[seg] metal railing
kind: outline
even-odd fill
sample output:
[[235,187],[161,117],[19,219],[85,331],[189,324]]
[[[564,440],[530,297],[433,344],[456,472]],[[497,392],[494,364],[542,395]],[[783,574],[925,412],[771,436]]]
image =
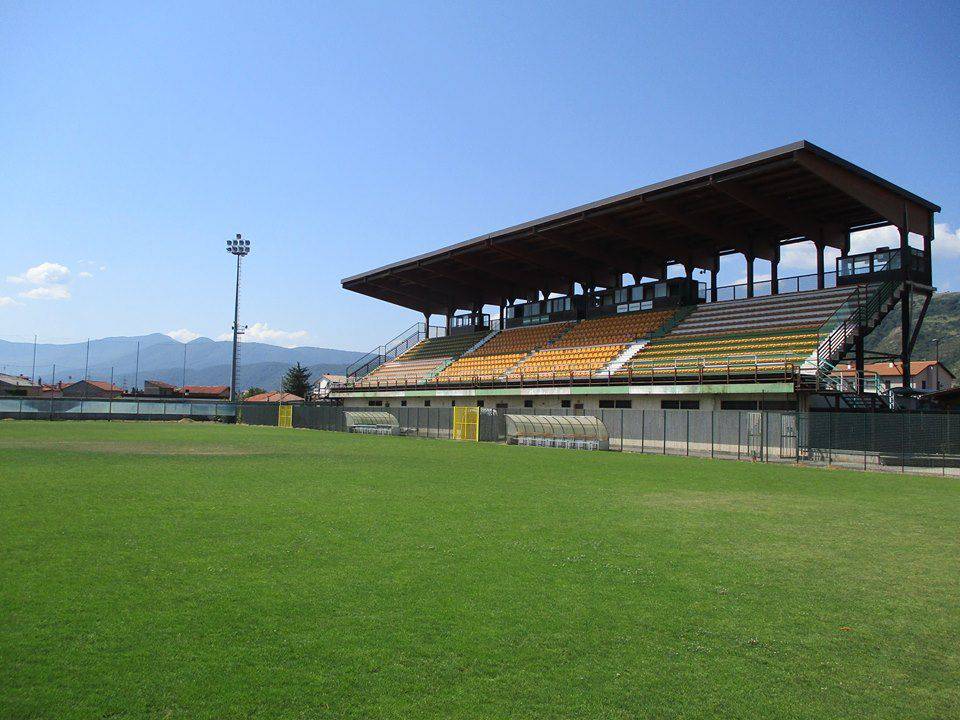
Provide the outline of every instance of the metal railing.
[[[361,377],[369,373],[381,364],[397,357],[427,337],[427,325],[421,322],[410,326],[382,345],[372,350],[346,368],[346,377]],[[446,328],[439,326],[429,326],[429,338],[446,336]]]
[[576,386],[594,386],[670,383],[681,384],[702,384],[706,382],[794,382],[798,376],[800,366],[795,357],[779,359],[768,356],[746,356],[740,355],[721,358],[688,358],[645,364],[630,364],[615,372],[596,370],[585,370],[515,373],[492,375],[448,375],[414,380],[399,378],[362,380],[347,384],[340,392],[355,390],[387,390],[403,388],[425,389],[514,387],[543,386],[563,387]]
[[[777,292],[773,293],[773,284],[772,280],[755,281],[753,297],[761,297],[819,290],[818,275],[814,273],[804,275],[779,278],[777,284]],[[717,287],[717,300],[713,301],[711,292],[707,293],[707,302],[723,302],[748,298],[748,283],[740,283]],[[837,286],[837,271],[824,272],[824,289],[830,289]]]

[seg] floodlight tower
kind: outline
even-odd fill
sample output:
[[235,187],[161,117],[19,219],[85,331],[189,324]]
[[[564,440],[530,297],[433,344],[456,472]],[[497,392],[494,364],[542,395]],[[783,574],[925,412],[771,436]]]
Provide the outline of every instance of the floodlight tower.
[[241,272],[241,259],[250,252],[250,241],[242,239],[241,234],[237,233],[235,238],[227,241],[227,251],[236,256],[236,274],[235,297],[232,350],[232,362],[230,391],[231,401],[235,402],[237,398],[236,386],[237,382],[238,349],[239,321],[239,292]]

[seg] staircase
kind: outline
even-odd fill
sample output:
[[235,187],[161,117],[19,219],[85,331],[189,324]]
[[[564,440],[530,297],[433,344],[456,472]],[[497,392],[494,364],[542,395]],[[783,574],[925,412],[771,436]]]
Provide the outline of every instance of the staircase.
[[596,374],[605,377],[616,373],[649,343],[649,339],[641,339],[630,345],[616,357]]
[[358,380],[371,372],[380,365],[399,356],[417,344],[426,337],[426,326],[422,323],[416,323],[382,345],[369,352],[349,366],[346,371],[348,380]]
[[835,365],[855,348],[858,339],[866,337],[900,301],[905,289],[901,283],[890,281],[874,285],[857,286],[855,290],[821,327],[819,332],[820,340],[817,349],[801,366],[801,374],[814,375],[824,385],[830,384]]

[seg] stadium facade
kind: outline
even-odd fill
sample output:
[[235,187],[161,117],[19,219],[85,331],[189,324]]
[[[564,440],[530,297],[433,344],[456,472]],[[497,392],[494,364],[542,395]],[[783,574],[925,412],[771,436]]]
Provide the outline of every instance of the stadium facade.
[[[345,404],[370,406],[532,408],[533,412],[567,410],[589,413],[603,408],[733,410],[807,410],[815,407],[895,410],[898,400],[864,366],[868,360],[895,359],[909,378],[911,353],[932,294],[931,243],[938,206],[808,142],[802,141],[534,220],[344,279],[343,288],[420,312],[424,319],[375,349],[348,369],[347,383],[332,392]],[[816,250],[817,272],[799,277],[779,277],[781,249],[798,242],[812,242]],[[863,341],[895,307],[900,311],[901,339],[898,354],[867,353]],[[851,255],[851,232],[891,225],[899,230],[899,245]],[[718,288],[717,277],[721,256],[743,254],[747,265],[746,283]],[[754,273],[755,259],[770,261],[770,278],[758,281]],[[827,247],[840,251],[834,268],[826,268]],[[835,369],[840,362],[854,364],[854,374]]]

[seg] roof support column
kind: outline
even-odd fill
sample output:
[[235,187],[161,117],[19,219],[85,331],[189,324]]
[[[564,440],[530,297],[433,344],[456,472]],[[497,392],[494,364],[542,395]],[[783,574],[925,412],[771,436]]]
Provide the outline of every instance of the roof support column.
[[771,259],[771,294],[775,295],[779,294],[779,288],[778,267],[780,260],[780,245],[776,244],[773,248],[773,255]]
[[718,297],[717,288],[719,258],[716,258],[713,266],[710,270],[710,284],[711,282],[710,296],[711,302],[717,302]]
[[750,298],[754,297],[754,263],[755,257],[752,251],[744,253],[746,259],[746,263],[747,297]]
[[851,234],[849,230],[846,230],[843,245],[841,249],[841,257],[847,257],[850,252],[851,238]]
[[902,375],[902,386],[905,390],[909,390],[912,377],[910,365],[911,297],[910,285],[906,283],[909,263],[909,238],[908,223],[904,221],[904,226],[900,228],[900,261],[903,278],[903,291],[900,298],[901,306],[901,353]]
[[931,212],[927,232],[923,238],[923,248],[925,257],[926,269],[928,274],[932,279],[932,241],[934,238],[935,232],[933,216]]
[[863,394],[864,390],[864,342],[862,334],[858,334],[855,343],[855,356],[856,378],[855,389],[858,394]]
[[823,241],[822,237],[815,239],[817,270],[817,288],[822,290],[825,286],[825,244]]
[[428,338],[430,337],[430,313],[425,311],[423,314],[424,318],[425,330],[425,337]]

